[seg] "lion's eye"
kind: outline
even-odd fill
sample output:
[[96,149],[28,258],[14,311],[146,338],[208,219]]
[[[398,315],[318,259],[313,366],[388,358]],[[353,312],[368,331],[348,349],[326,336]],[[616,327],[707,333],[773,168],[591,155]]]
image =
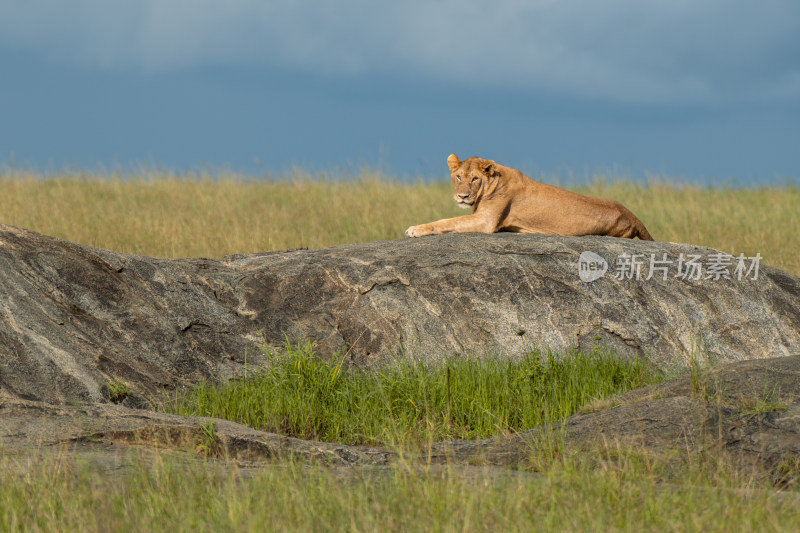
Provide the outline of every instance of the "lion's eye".
[[471,181],[473,183],[477,181],[478,181],[479,178],[477,177],[473,177]]

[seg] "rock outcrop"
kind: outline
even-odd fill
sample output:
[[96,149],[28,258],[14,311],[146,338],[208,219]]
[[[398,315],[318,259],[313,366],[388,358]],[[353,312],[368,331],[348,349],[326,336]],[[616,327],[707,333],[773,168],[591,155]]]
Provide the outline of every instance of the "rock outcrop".
[[512,234],[462,234],[227,257],[221,260],[195,259],[167,260],[124,254],[75,244],[10,226],[0,225],[0,391],[8,397],[59,404],[77,401],[102,402],[108,399],[107,385],[113,379],[125,382],[140,399],[204,379],[221,380],[240,374],[246,364],[262,363],[261,342],[279,346],[285,339],[314,342],[321,357],[344,353],[353,365],[368,366],[389,362],[401,350],[429,360],[489,349],[513,357],[532,347],[589,350],[601,344],[626,357],[646,357],[662,365],[686,365],[693,355],[720,362],[800,354],[800,279],[749,259],[726,258],[714,250],[683,244],[636,241],[603,237],[564,237]]
[[[251,429],[232,422],[170,415],[147,410],[149,397],[205,379],[223,380],[264,362],[261,343],[280,345],[286,338],[314,342],[321,357],[344,353],[353,365],[368,366],[389,363],[402,350],[428,361],[488,349],[513,358],[531,347],[590,350],[601,344],[626,357],[643,357],[665,366],[689,364],[693,356],[723,364],[710,368],[693,365],[694,371],[667,383],[629,393],[592,412],[505,438],[435,444],[418,458],[424,462],[529,466],[531,454],[544,443],[559,441],[576,450],[629,449],[666,456],[716,453],[743,471],[769,474],[776,485],[793,485],[800,476],[800,354],[800,329],[800,280],[778,270],[689,245],[594,237],[574,238],[511,234],[457,235],[229,257],[219,260],[196,259],[168,260],[129,255],[79,245],[0,224],[0,444],[4,449],[53,447],[87,452],[118,469],[121,450],[132,444],[198,449],[259,464],[274,457],[293,456],[339,465],[387,465],[396,458],[395,451],[304,441]],[[113,382],[124,382],[134,393],[117,406],[110,402]],[[215,438],[207,440],[211,421]]]
[[610,460],[621,450],[642,453],[653,459],[672,461],[678,466],[698,460],[719,461],[748,478],[752,476],[768,476],[774,485],[796,487],[800,478],[800,356],[743,361],[707,368],[700,368],[662,384],[631,391],[598,408],[596,412],[576,415],[552,425],[521,432],[504,439],[444,442],[435,444],[426,460],[436,462],[523,466],[530,465],[530,459],[550,447],[561,447],[565,450],[596,452],[596,456]]

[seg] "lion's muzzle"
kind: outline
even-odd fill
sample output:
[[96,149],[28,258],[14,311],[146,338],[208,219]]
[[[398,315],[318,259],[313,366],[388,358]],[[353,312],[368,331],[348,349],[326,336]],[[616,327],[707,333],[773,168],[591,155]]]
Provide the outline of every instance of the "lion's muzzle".
[[468,208],[472,206],[474,202],[469,199],[470,193],[465,194],[457,193],[455,196],[455,200],[458,205],[463,208]]

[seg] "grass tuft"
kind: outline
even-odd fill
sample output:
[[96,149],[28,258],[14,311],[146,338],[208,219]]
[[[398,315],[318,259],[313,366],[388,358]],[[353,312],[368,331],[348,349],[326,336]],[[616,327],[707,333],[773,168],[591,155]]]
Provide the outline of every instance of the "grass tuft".
[[452,360],[446,364],[427,366],[409,357],[402,358],[393,365],[375,371],[343,370],[343,359],[325,361],[315,356],[310,345],[287,345],[281,350],[264,349],[270,359],[267,367],[244,378],[219,385],[206,382],[184,395],[166,402],[165,409],[178,414],[229,419],[259,429],[303,438],[357,445],[366,444],[420,445],[437,440],[484,438],[511,433],[569,417],[583,405],[599,398],[607,398],[663,379],[663,373],[641,362],[627,361],[605,352],[586,354],[569,353],[562,356],[534,351],[513,362],[488,355]]
[[108,399],[114,403],[119,403],[132,395],[132,391],[124,382],[112,377],[106,386],[108,390]]

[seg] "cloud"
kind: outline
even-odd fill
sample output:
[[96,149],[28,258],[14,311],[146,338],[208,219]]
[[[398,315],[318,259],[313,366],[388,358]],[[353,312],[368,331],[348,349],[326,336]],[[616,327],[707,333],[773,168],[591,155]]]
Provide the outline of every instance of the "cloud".
[[800,97],[800,6],[796,0],[680,0],[645,2],[638,0],[556,0],[479,2],[475,0],[414,0],[392,3],[357,0],[326,1],[261,0],[141,0],[137,2],[101,0],[44,1],[0,3],[0,45],[32,50],[56,60],[110,68],[138,68],[150,70],[226,65],[260,68],[278,67],[346,77],[385,76],[406,80],[435,81],[488,89],[502,86],[511,90],[564,94],[580,98],[650,103],[672,102],[689,103],[730,102],[772,99],[797,101]]

